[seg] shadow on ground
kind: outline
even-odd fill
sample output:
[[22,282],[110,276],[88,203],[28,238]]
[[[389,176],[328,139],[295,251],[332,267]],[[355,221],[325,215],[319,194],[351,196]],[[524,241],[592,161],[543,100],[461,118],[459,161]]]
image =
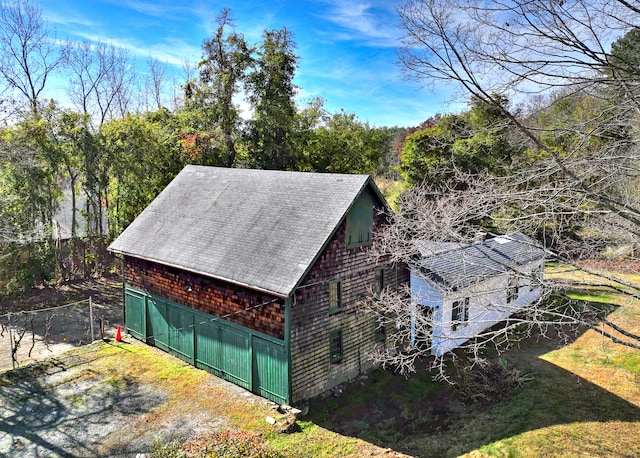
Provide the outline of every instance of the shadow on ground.
[[166,401],[168,395],[145,386],[141,386],[129,380],[111,379],[93,371],[83,364],[91,359],[93,351],[88,347],[82,356],[61,361],[53,359],[41,364],[37,364],[0,374],[0,456],[29,458],[42,456],[65,457],[79,457],[104,456],[99,446],[104,438],[126,426],[132,418],[145,414]]
[[[549,426],[589,422],[604,424],[611,422],[640,422],[640,408],[600,387],[539,357],[560,347],[558,341],[524,342],[519,349],[505,355],[505,362],[510,356],[513,365],[534,378],[500,400],[484,402],[465,401],[455,389],[445,383],[433,381],[430,374],[420,370],[408,378],[377,370],[327,397],[311,400],[309,418],[313,423],[340,434],[359,438],[378,446],[413,456],[434,457],[458,456],[497,441]],[[628,457],[640,452],[640,446],[629,438],[631,446]],[[601,453],[607,444],[597,444]],[[640,383],[640,375],[636,375],[636,383]],[[593,437],[579,438],[587,442]]]

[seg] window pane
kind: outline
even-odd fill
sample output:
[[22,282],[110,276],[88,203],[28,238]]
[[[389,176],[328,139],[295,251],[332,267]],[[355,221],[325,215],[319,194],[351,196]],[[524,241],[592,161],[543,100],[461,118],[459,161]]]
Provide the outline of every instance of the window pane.
[[339,362],[342,358],[342,330],[335,330],[330,333],[330,359],[331,363]]
[[459,323],[460,309],[460,305],[461,307],[460,301],[454,301],[452,305],[452,309],[451,320],[452,324],[451,327],[454,332],[457,328]]
[[506,300],[507,304],[517,299],[519,290],[518,279],[516,278],[510,278],[507,290],[507,296]]
[[338,309],[342,306],[341,295],[341,285],[340,281],[334,281],[329,282],[329,306],[330,310]]
[[385,287],[384,270],[382,267],[378,267],[375,271],[375,277],[374,292],[378,293],[382,291]]
[[464,301],[464,307],[462,321],[464,321],[466,324],[469,320],[469,308],[470,300],[469,298],[465,298]]
[[386,339],[386,329],[384,325],[381,321],[377,320],[375,322],[376,329],[375,327],[374,341],[377,342],[384,342]]

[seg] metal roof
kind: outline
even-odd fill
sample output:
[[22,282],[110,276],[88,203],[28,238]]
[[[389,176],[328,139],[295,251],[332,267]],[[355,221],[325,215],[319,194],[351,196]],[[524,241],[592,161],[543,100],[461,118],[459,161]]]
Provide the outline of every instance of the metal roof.
[[188,165],[176,177],[108,248],[114,252],[149,260],[284,296],[288,296],[302,279],[357,197],[368,184],[373,193],[383,200],[371,178],[367,175],[326,174],[209,167]]
[[446,245],[452,248],[429,256],[423,256],[414,265],[423,275],[447,290],[458,290],[476,284],[534,261],[544,259],[545,251],[532,239],[520,233],[513,233],[503,236],[494,238],[481,243],[457,246],[450,244]]
[[504,256],[517,265],[521,266],[533,261],[541,259],[545,257],[545,252],[539,244],[529,237],[519,232],[515,232],[502,236],[493,238],[483,243],[494,251]]

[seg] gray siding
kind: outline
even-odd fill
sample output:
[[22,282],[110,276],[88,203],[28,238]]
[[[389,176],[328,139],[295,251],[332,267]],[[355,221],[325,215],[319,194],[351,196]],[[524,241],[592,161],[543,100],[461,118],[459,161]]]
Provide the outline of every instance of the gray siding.
[[[318,395],[369,370],[371,366],[368,355],[376,345],[384,345],[375,341],[375,324],[373,315],[365,314],[358,301],[368,295],[375,282],[375,265],[368,255],[369,246],[347,249],[345,240],[346,226],[344,220],[335,234],[297,291],[291,312],[292,400],[296,401]],[[342,329],[343,359],[337,363],[331,364],[329,334],[334,329]],[[342,299],[343,309],[333,314],[329,310],[329,280],[341,280]],[[389,265],[384,265],[386,285],[409,281],[407,268],[397,269]],[[386,218],[380,214],[374,217],[374,231],[385,223]]]

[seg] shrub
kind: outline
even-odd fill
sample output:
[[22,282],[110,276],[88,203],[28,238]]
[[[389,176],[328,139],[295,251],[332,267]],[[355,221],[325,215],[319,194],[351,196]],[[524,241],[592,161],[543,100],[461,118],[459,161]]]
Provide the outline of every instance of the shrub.
[[484,404],[488,404],[500,401],[509,397],[513,391],[522,386],[533,379],[532,375],[521,371],[515,368],[509,368],[506,361],[502,359],[498,359],[498,361],[482,360],[477,366],[472,368],[468,366],[455,368],[454,377],[455,383],[454,387],[456,392],[461,399],[466,402],[479,402]]

